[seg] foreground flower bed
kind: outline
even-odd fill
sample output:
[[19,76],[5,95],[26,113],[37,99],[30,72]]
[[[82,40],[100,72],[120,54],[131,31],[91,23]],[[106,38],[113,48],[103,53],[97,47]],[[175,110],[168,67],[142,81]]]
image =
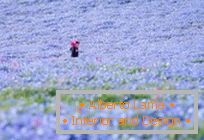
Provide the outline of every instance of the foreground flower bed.
[[[74,138],[83,140],[91,137],[88,135],[56,135],[55,128],[56,124],[55,111],[55,88],[39,89],[35,88],[26,88],[22,89],[6,89],[1,92],[0,101],[0,109],[1,107],[0,114],[0,133],[1,131],[0,139],[8,140],[13,139],[17,140],[24,139],[28,139],[32,140],[39,139],[48,139],[65,140]],[[145,139],[174,139],[176,138],[181,139],[186,138],[190,139],[191,137],[184,135],[123,135],[103,135],[103,138],[112,139],[127,139],[132,138]],[[202,101],[204,98],[203,94],[199,94],[199,121],[200,119],[199,128],[199,135],[192,135],[192,139],[193,138],[199,140],[204,136],[203,129],[204,111],[203,109],[204,105]],[[69,98],[64,98],[62,102],[62,106],[66,108],[66,112],[73,111],[69,104],[74,104],[79,102],[79,100],[74,101]],[[105,101],[117,101],[118,99],[113,96],[104,96],[101,98]],[[188,108],[188,109],[185,113],[184,110],[175,110],[176,113],[183,115],[187,115],[191,112],[192,108]],[[135,96],[130,98],[140,100],[140,98],[148,99],[149,96],[144,97],[144,96]],[[128,125],[120,129],[132,129]],[[99,135],[95,135],[94,138],[97,139],[101,136]],[[190,99],[187,106],[193,103]],[[115,115],[121,115],[118,111]],[[202,89],[200,92],[203,93]],[[84,99],[81,98],[80,101]]]

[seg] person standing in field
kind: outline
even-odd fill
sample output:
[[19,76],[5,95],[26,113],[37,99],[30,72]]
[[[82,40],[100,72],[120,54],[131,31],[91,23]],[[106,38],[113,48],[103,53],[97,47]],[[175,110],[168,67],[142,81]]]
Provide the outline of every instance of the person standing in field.
[[76,40],[72,40],[70,44],[71,44],[71,48],[70,49],[71,53],[71,57],[78,57],[79,53],[79,46],[80,42],[79,41],[75,39]]

